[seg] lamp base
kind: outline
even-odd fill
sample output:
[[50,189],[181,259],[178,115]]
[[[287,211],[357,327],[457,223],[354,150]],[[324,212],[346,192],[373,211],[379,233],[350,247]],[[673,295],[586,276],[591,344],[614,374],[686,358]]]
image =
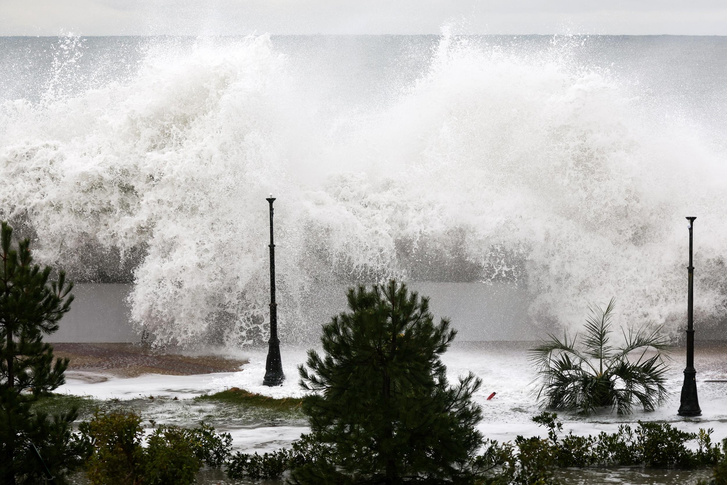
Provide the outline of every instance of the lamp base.
[[695,369],[690,368],[686,368],[684,372],[684,380],[681,395],[681,404],[677,415],[688,417],[697,416],[701,416],[701,410],[699,406],[698,399],[695,374],[696,375]]
[[266,362],[266,373],[264,378],[263,385],[271,387],[281,385],[285,379],[285,376],[282,370],[282,364],[278,340],[274,342],[269,342],[269,349]]

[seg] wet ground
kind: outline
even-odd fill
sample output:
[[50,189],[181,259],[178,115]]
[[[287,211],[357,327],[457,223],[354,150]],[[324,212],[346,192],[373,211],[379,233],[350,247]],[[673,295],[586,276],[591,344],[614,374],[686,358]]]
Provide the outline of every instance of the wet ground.
[[[286,379],[282,385],[273,388],[262,385],[267,348],[246,349],[225,355],[194,355],[181,351],[156,351],[137,344],[81,344],[55,344],[56,354],[71,358],[66,384],[57,391],[103,400],[108,405],[134,409],[147,419],[162,423],[185,425],[205,421],[219,431],[231,433],[235,451],[264,453],[288,446],[308,429],[305,417],[296,414],[284,418],[247,407],[233,406],[193,398],[235,387],[273,397],[300,397],[303,393],[298,384],[297,367],[306,361],[306,347],[282,345],[281,352]],[[456,342],[443,357],[451,382],[471,371],[483,379],[483,386],[474,398],[481,406],[484,416],[479,428],[486,437],[500,441],[513,440],[516,435],[531,436],[545,434],[544,430],[530,419],[540,411],[533,392],[533,372],[526,352],[530,344],[521,342]],[[695,367],[698,371],[698,387],[702,417],[684,418],[677,415],[683,378],[685,351],[679,348],[671,349],[667,382],[669,396],[666,402],[653,413],[636,409],[632,415],[620,416],[610,413],[585,418],[563,414],[564,432],[580,435],[614,432],[620,424],[635,425],[638,420],[666,422],[679,429],[694,432],[701,428],[714,429],[714,442],[726,437],[726,342],[696,345]],[[709,474],[707,470],[684,472],[673,470],[625,469],[560,470],[562,483],[570,485],[601,483],[692,485]],[[251,482],[231,482],[215,472],[200,475],[198,484],[238,484]],[[495,398],[486,400],[492,392],[497,392]]]
[[108,374],[120,377],[134,377],[147,374],[182,375],[195,375],[237,371],[248,361],[215,355],[194,355],[173,350],[158,350],[141,344],[119,343],[54,343],[54,356],[61,358],[69,358],[68,373],[97,373]]

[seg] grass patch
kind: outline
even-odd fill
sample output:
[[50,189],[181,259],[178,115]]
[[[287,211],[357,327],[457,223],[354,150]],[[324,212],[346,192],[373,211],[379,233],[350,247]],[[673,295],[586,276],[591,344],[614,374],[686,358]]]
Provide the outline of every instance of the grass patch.
[[260,408],[287,413],[299,411],[300,412],[303,400],[302,398],[286,398],[278,399],[254,393],[234,387],[230,389],[210,395],[201,395],[194,400],[201,400],[214,401],[248,407]]
[[253,393],[237,388],[234,388],[214,394],[200,396],[193,399],[171,399],[163,397],[142,397],[130,400],[108,399],[99,399],[63,394],[50,394],[42,397],[32,405],[32,411],[52,415],[66,412],[74,407],[78,408],[79,414],[77,421],[89,421],[97,410],[110,411],[123,410],[136,412],[147,421],[167,422],[183,426],[187,423],[205,422],[217,427],[239,426],[276,425],[284,424],[299,425],[306,423],[306,418],[302,410],[302,398],[287,398],[277,399]]
[[92,398],[65,394],[52,394],[40,396],[38,400],[33,403],[31,408],[34,413],[45,413],[49,415],[61,414],[69,411],[74,407],[78,409],[80,419],[84,419],[92,416],[95,410],[100,407],[103,402]]

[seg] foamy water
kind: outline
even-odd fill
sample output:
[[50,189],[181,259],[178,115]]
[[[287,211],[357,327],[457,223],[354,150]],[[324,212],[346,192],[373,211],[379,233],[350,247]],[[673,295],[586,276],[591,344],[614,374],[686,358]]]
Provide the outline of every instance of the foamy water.
[[399,277],[406,281],[498,283],[524,291],[527,324],[545,329],[582,323],[585,306],[618,298],[618,321],[641,327],[666,323],[668,334],[677,334],[683,321],[687,274],[687,216],[695,216],[696,312],[712,325],[725,326],[726,290],[725,38],[591,38],[341,37],[272,38],[266,36],[224,39],[3,39],[0,111],[0,218],[12,221],[20,233],[32,236],[40,261],[64,266],[79,280],[131,282],[132,319],[162,342],[193,344],[203,340],[232,344],[264,340],[268,310],[268,194],[275,194],[276,256],[282,340],[293,343],[313,334],[319,323],[306,318],[317,305],[317,289]]
[[[238,422],[234,419],[216,419],[217,412],[207,404],[198,404],[199,411],[171,398],[187,399],[236,387],[277,398],[305,396],[299,385],[298,366],[306,362],[306,347],[284,345],[281,350],[283,369],[286,378],[282,386],[270,387],[262,385],[267,351],[263,349],[249,349],[235,354],[250,360],[239,372],[190,376],[147,375],[134,378],[111,378],[102,382],[90,383],[84,373],[67,373],[67,383],[56,391],[102,399],[118,399],[123,400],[160,398],[166,403],[144,419],[187,425],[204,419],[220,430],[231,432],[236,449],[252,452],[271,451],[288,445],[309,429],[304,423]],[[546,436],[546,430],[530,420],[542,411],[537,402],[535,372],[528,359],[528,343],[456,343],[441,357],[448,369],[448,379],[451,384],[471,372],[483,380],[482,386],[472,399],[482,407],[483,419],[478,427],[486,438],[502,441],[514,440],[516,436]],[[726,354],[724,346],[698,347],[695,356],[698,396],[702,416],[693,418],[677,416],[683,379],[684,355],[682,350],[673,350],[666,385],[669,395],[665,403],[653,412],[645,412],[636,407],[632,415],[619,416],[615,413],[603,413],[587,418],[561,413],[558,418],[564,423],[564,433],[571,431],[579,435],[597,434],[602,431],[614,433],[620,424],[634,425],[638,420],[667,422],[680,429],[692,432],[712,428],[714,441],[726,438]],[[495,391],[495,398],[487,399]]]

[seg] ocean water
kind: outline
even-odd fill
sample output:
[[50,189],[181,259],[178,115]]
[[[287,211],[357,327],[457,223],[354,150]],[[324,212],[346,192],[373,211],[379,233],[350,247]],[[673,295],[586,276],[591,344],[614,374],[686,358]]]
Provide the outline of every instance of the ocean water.
[[[695,216],[695,321],[716,336],[726,338],[726,37],[496,36],[352,36],[185,38],[100,37],[0,38],[0,219],[11,221],[19,234],[31,237],[39,261],[64,267],[76,281],[129,284],[130,319],[159,342],[239,344],[263,341],[268,317],[268,195],[274,194],[278,309],[282,341],[292,343],[316,339],[320,310],[347,287],[397,277],[460,306],[449,295],[457,293],[471,304],[488,290],[518,306],[524,327],[546,330],[581,325],[588,305],[618,300],[618,323],[636,326],[662,325],[672,337],[684,330],[688,233],[686,216]],[[484,312],[485,328],[503,326],[506,315]]]

